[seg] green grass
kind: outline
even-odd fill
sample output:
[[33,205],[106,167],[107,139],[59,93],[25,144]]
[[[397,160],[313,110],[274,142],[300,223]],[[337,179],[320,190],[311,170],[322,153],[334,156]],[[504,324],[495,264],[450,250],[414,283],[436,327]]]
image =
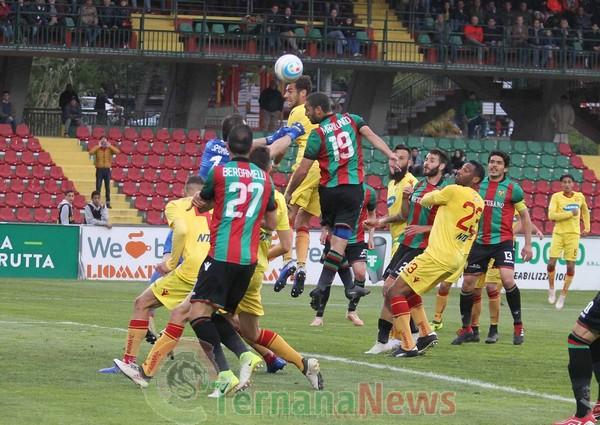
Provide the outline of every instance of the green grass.
[[[286,392],[296,401],[305,394],[315,400],[305,379],[292,365],[274,376],[258,371],[251,390],[240,398],[228,400],[220,405],[203,397],[195,398],[182,390],[179,398],[172,398],[172,419],[181,423],[197,423],[204,417],[195,408],[205,411],[209,419],[206,423],[233,424],[358,424],[368,420],[369,424],[388,424],[399,419],[412,424],[547,424],[571,415],[574,407],[567,372],[566,337],[579,312],[594,295],[590,292],[572,292],[562,313],[545,302],[546,294],[541,291],[523,291],[524,318],[526,326],[526,343],[522,346],[513,346],[508,308],[502,307],[501,340],[497,345],[476,344],[454,347],[449,344],[458,325],[457,290],[452,293],[446,315],[445,327],[440,333],[440,344],[425,356],[414,359],[396,359],[382,356],[372,357],[361,354],[374,343],[380,301],[379,290],[360,302],[359,311],[366,324],[362,329],[354,327],[344,319],[345,305],[341,289],[334,289],[325,319],[325,327],[317,329],[308,326],[312,317],[306,293],[299,299],[291,299],[288,292],[277,294],[267,287],[262,291],[266,312],[261,324],[278,332],[300,351],[361,362],[348,364],[338,359],[321,358],[321,365],[326,387],[337,400],[348,400],[349,392],[358,393],[359,384],[382,385],[384,401],[389,391],[400,391],[403,397],[403,414],[400,419],[384,414],[319,415],[313,404],[312,414],[296,415],[279,410],[271,413],[271,403],[263,402],[261,412],[246,415],[248,398],[263,396],[269,391]],[[121,356],[133,298],[145,287],[142,283],[0,280],[0,377],[0,398],[3,409],[0,424],[165,424],[171,422],[155,413],[151,406],[164,399],[164,392],[141,391],[122,376],[102,376],[96,370],[111,365],[112,358]],[[439,414],[446,406],[439,404],[435,416],[411,413],[409,404],[419,392],[435,393],[453,399],[455,412],[448,415]],[[519,394],[506,389],[491,388],[443,377],[461,378],[560,397],[552,400],[544,396]],[[428,311],[432,315],[434,295],[424,298]],[[164,324],[168,315],[163,311],[157,315],[157,323]],[[483,326],[487,324],[487,306],[484,298]],[[143,343],[141,357],[149,351],[149,345]],[[188,327],[185,336],[192,338],[193,334]],[[235,371],[238,364],[231,358]],[[302,408],[298,401],[293,407]],[[437,374],[428,376],[420,372]]]

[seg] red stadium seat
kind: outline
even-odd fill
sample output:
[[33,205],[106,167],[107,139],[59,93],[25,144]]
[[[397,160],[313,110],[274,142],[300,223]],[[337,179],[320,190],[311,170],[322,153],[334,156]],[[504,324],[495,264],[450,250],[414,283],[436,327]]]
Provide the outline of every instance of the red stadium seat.
[[169,183],[171,184],[176,182],[175,176],[173,171],[171,170],[166,170],[164,169],[160,171],[160,180],[163,182]]
[[534,196],[533,202],[532,206],[537,207],[546,208],[548,205],[548,195],[539,193],[535,195]]
[[561,181],[553,181],[551,184],[551,193],[554,193],[562,191]]
[[192,157],[186,156],[182,156],[180,162],[180,167],[186,170],[192,171],[197,169],[197,164],[194,158]]
[[164,198],[156,196],[155,195],[152,199],[151,204],[151,209],[158,211],[163,211],[165,206],[165,203]]
[[27,147],[28,151],[35,153],[38,153],[42,151],[42,148],[38,139],[33,137],[28,140]]
[[22,197],[22,205],[28,208],[33,208],[37,207],[38,202],[34,194],[29,192],[25,192]]
[[76,138],[82,141],[86,141],[90,138],[90,134],[89,130],[87,126],[78,126],[76,132]]
[[167,150],[165,143],[155,141],[152,145],[152,147],[151,152],[156,155],[160,155],[161,156],[166,154]]
[[43,188],[40,181],[36,178],[30,180],[27,186],[27,192],[35,194],[39,194],[43,192]]
[[154,135],[152,129],[148,127],[145,127],[141,129],[140,134],[140,138],[145,141],[148,142],[152,142],[154,138]]
[[163,216],[161,211],[148,211],[147,214],[147,223],[151,225],[160,225],[165,223],[165,221],[163,218]]
[[140,182],[143,180],[143,176],[141,170],[138,168],[132,167],[128,169],[127,176],[127,180],[129,181]]
[[150,197],[154,196],[155,192],[153,184],[148,182],[142,182],[137,192],[141,195],[146,197]]
[[53,194],[57,194],[61,193],[61,191],[58,186],[57,182],[54,180],[46,180],[44,184],[44,191],[47,193]]
[[553,222],[549,220],[545,222],[544,223],[544,227],[542,228],[539,229],[542,230],[544,234],[552,234],[552,233],[554,226],[554,222]]
[[80,210],[78,209],[73,209],[73,221],[77,224],[83,224],[84,220],[84,218]]
[[571,165],[575,168],[580,169],[584,169],[585,167],[585,165],[581,157],[575,155],[570,158]]
[[593,197],[592,202],[593,203],[587,205],[593,208],[600,208],[600,196],[596,196],[598,197]]
[[532,218],[535,220],[543,222],[547,219],[545,209],[541,207],[536,207],[532,208]]
[[14,138],[10,146],[11,150],[18,152],[23,152],[27,150],[27,147],[23,140],[17,137],[18,138]]
[[379,190],[383,188],[383,184],[381,179],[379,176],[373,175],[369,175],[366,180],[367,184],[368,184],[376,190]]
[[595,174],[592,170],[588,169],[584,169],[583,171],[583,175],[584,181],[592,182],[596,182],[597,179],[596,178]]
[[123,168],[112,168],[111,173],[111,179],[117,182],[122,182],[126,180],[126,175]]
[[130,155],[134,152],[135,148],[135,146],[133,142],[129,140],[125,139],[120,142],[119,147],[120,150],[122,154]]
[[573,153],[569,144],[564,143],[560,143],[558,146],[558,150],[561,155],[567,156],[571,156],[574,154]]
[[203,139],[207,141],[210,140],[217,138],[217,134],[215,130],[213,129],[205,129]]
[[[594,209],[593,208],[591,217],[594,222],[600,222],[600,209]],[[9,206],[11,205],[7,203]]]
[[191,143],[186,143],[184,146],[184,154],[190,156],[196,157],[201,156],[200,145],[196,143],[193,143],[189,142]]
[[32,167],[32,176],[37,179],[42,180],[47,179],[48,175],[46,168],[42,165],[38,164]]
[[110,127],[108,131],[108,138],[111,140],[115,141],[119,141],[121,140],[123,136],[120,129],[117,127]]
[[177,129],[174,129],[171,136],[172,140],[178,141],[181,142],[185,142],[185,141],[187,138],[184,130],[180,128],[175,128]]
[[146,168],[147,164],[145,156],[141,154],[134,154],[131,159],[131,166],[133,167],[142,168]]
[[[66,192],[67,190],[71,190],[76,192],[74,183],[71,181],[67,179],[66,180],[62,180],[61,183],[60,187],[62,192]],[[76,193],[76,197],[80,195]]]
[[144,170],[144,174],[143,177],[145,182],[155,183],[159,180],[157,170],[153,168],[148,168]]
[[114,165],[115,167],[126,168],[129,166],[129,158],[126,154],[122,153],[118,154],[117,154],[114,160]]
[[584,182],[580,185],[580,189],[581,191],[584,195],[588,196],[592,195],[596,193],[596,191],[594,183],[588,182]]
[[181,183],[185,183],[190,175],[189,171],[183,169],[179,169],[175,171],[175,177],[177,182]]
[[172,185],[171,190],[172,197],[178,198],[183,196],[184,184],[177,182]]
[[22,163],[27,165],[32,166],[37,163],[37,160],[33,152],[29,151],[26,151],[22,153],[21,160]]
[[45,166],[49,166],[54,165],[54,162],[53,162],[49,153],[45,151],[43,151],[39,153],[38,159],[38,163]]
[[135,201],[134,204],[135,208],[141,211],[148,211],[150,208],[150,203],[148,199],[146,197],[142,196],[138,196]]
[[162,129],[158,129],[156,133],[156,140],[160,142],[166,142],[170,139],[170,135],[168,129],[164,128],[160,128]]
[[51,208],[50,211],[51,222],[53,223],[57,223],[58,221],[58,209],[56,208]]
[[125,181],[122,187],[122,189],[123,193],[128,196],[135,196],[137,193],[137,186],[135,182],[129,181]]
[[8,207],[3,207],[5,208],[0,208],[0,221],[7,222],[12,222],[16,221],[16,218],[14,213],[12,209]]
[[6,194],[5,200],[5,204],[9,207],[15,208],[21,206],[22,202],[17,192],[11,191]]
[[162,164],[161,157],[158,155],[149,155],[147,158],[147,166],[150,168],[156,169],[160,169],[162,168]]
[[168,150],[169,154],[178,156],[184,154],[183,149],[182,150],[183,145],[177,142],[173,141],[171,141],[168,145]]
[[200,135],[200,131],[197,129],[189,129],[187,135],[187,140],[189,141],[196,142],[201,139]]
[[50,169],[50,178],[56,180],[60,180],[64,179],[64,174],[62,168],[58,166],[52,166]]
[[[164,198],[169,197],[171,193],[170,194],[170,189],[169,184],[163,181],[159,181],[161,182],[158,182],[155,188],[155,194]],[[162,174],[161,172],[161,176],[162,178]]]
[[536,182],[536,192],[548,194],[550,193],[550,185],[548,181],[542,180],[540,180]]
[[25,184],[23,180],[19,179],[12,179],[10,187],[11,187],[11,191],[17,193],[24,193],[25,191]]
[[13,175],[13,171],[10,165],[5,163],[4,164],[0,164],[0,178],[6,179]]
[[139,136],[135,128],[128,127],[126,128],[125,128],[123,133],[123,137],[128,140],[134,142],[138,140]]
[[4,179],[0,179],[0,193],[6,193],[10,191],[10,186],[6,183]]
[[92,131],[92,138],[100,140],[103,136],[105,136],[105,129],[102,127],[94,127]]
[[31,134],[30,133],[29,127],[25,123],[21,123],[17,125],[16,130],[15,132],[18,137],[23,138],[29,138]]
[[9,150],[9,145],[6,138],[0,136],[0,152],[5,152]]
[[151,151],[150,143],[149,142],[144,140],[139,140],[135,145],[135,151],[139,154],[148,155]]
[[386,202],[381,202],[381,201],[377,203],[377,205],[376,212],[377,216],[383,216],[387,215],[388,211]]
[[0,124],[0,137],[5,138],[10,138],[14,135],[10,124]]
[[52,208],[56,206],[56,202],[52,199],[52,195],[48,193],[40,193],[38,201],[39,206],[45,208]]
[[30,171],[27,165],[21,164],[16,166],[15,171],[15,176],[21,179],[27,179],[30,175]]
[[168,168],[174,170],[179,169],[177,157],[172,155],[168,155],[164,157],[163,166],[164,168]]
[[11,165],[16,165],[20,163],[20,159],[18,156],[16,151],[10,150],[5,153],[5,155],[3,161],[8,164]]
[[84,209],[87,203],[85,198],[83,195],[79,194],[78,194],[74,196],[73,207],[77,209]]
[[36,222],[41,223],[49,223],[51,222],[51,218],[46,209],[41,208],[37,208],[36,210],[35,208],[33,220]]

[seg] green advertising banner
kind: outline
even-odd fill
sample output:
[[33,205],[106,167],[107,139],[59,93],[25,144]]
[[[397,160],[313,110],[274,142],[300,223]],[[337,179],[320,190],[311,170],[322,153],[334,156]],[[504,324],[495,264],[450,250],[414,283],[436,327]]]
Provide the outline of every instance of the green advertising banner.
[[69,278],[76,279],[78,275],[79,243],[79,226],[53,225],[0,223],[0,277],[45,278]]

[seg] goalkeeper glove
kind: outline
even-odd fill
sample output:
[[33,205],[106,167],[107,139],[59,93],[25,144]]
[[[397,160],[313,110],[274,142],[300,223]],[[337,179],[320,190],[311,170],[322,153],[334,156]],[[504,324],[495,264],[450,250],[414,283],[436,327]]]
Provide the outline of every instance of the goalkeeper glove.
[[299,137],[305,134],[305,130],[301,123],[299,122],[295,122],[292,126],[288,128],[287,133],[291,138],[292,140],[293,141]]
[[277,130],[271,135],[266,137],[266,143],[267,145],[271,145],[273,143],[277,140],[287,135],[287,133],[289,129],[289,127],[285,126]]

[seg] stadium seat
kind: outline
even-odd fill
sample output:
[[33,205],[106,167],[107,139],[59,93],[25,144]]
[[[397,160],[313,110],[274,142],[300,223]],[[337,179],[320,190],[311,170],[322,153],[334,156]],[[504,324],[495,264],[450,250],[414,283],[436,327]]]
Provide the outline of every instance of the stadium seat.
[[0,221],[8,222],[12,222],[16,221],[16,218],[12,208],[6,207],[2,208],[0,208]]
[[92,138],[100,140],[99,139],[106,135],[105,133],[105,129],[102,127],[94,127],[92,131]]
[[22,196],[22,205],[28,208],[33,208],[37,207],[38,202],[34,194],[29,192],[25,192]]
[[154,183],[158,181],[158,172],[156,169],[152,168],[147,168],[144,170],[143,177],[144,181],[147,182]]
[[132,196],[136,195],[137,191],[137,186],[135,182],[131,181],[127,181],[123,183],[122,190],[124,194],[128,196]]
[[[591,219],[595,222],[600,222],[600,209],[593,209],[591,215]],[[10,206],[11,205],[7,203],[7,205],[8,205]]]
[[4,164],[0,164],[0,178],[6,179],[13,175],[13,171],[10,165],[5,163]]
[[561,183],[562,182],[554,180],[556,181],[552,181],[550,188],[550,193],[554,193],[562,191],[562,188]]
[[[76,192],[74,183],[72,181],[68,180],[63,180],[59,182],[60,184],[60,188],[62,192],[69,191],[74,191]],[[79,193],[76,193],[76,197],[78,194]]]
[[548,181],[542,180],[540,180],[536,182],[536,191],[540,193],[549,194],[550,192],[550,185]]
[[192,142],[196,142],[201,139],[200,136],[200,131],[197,129],[189,129],[187,135],[187,140]]
[[142,196],[137,196],[134,203],[135,208],[141,211],[148,211],[150,208],[150,203],[146,197]]
[[518,167],[510,167],[508,171],[509,177],[515,180],[519,180],[523,179],[526,175],[523,171],[525,169]]
[[159,155],[149,155],[147,158],[147,167],[152,168],[157,170],[162,168],[162,164],[161,159]]
[[126,175],[123,168],[119,168],[113,167],[111,171],[111,179],[117,182],[122,182],[126,180]]
[[287,185],[288,181],[287,175],[282,173],[277,172],[272,174],[273,183],[278,187],[284,187]]
[[594,184],[590,182],[583,182],[580,186],[580,190],[584,195],[589,196],[596,194],[596,190]]
[[163,216],[161,211],[148,211],[147,214],[147,223],[151,225],[159,225],[164,224]]
[[552,142],[544,142],[543,144],[542,142],[543,151],[546,155],[547,154],[555,156],[558,154],[558,150],[556,144]]
[[[163,181],[161,181],[156,184],[155,191],[156,195],[160,196],[164,198],[169,197],[171,193],[170,190],[169,184]],[[162,178],[162,174],[161,172],[161,176]]]
[[187,156],[182,156],[179,163],[180,167],[184,169],[189,171],[193,171],[197,169],[195,158],[194,158]]
[[30,171],[27,165],[21,164],[20,164],[15,167],[15,171],[14,175],[18,178],[23,179],[27,179],[30,175]]
[[74,198],[73,205],[74,208],[80,209],[84,209],[87,203],[85,198],[84,196],[80,194],[76,194]]
[[6,138],[0,136],[0,152],[5,152],[9,150],[9,145]]
[[135,145],[135,151],[139,154],[147,155],[151,152],[151,148],[149,142],[145,140],[139,140]]
[[164,157],[163,166],[163,167],[175,170],[178,168],[178,161],[176,156],[172,155],[168,155]]
[[21,123],[16,126],[16,129],[15,134],[20,138],[24,139],[28,139],[31,135],[28,125],[24,123]]
[[538,155],[542,154],[543,150],[543,142],[532,141],[528,141],[527,143],[528,151],[529,154],[534,154]]
[[130,155],[134,152],[135,148],[134,142],[131,141],[126,139],[124,139],[119,143],[119,148],[122,154]]
[[58,186],[57,182],[54,180],[46,180],[44,184],[44,190],[46,193],[53,194],[59,194],[61,191]]
[[20,159],[17,154],[17,152],[12,150],[10,150],[5,153],[3,161],[8,164],[11,165],[16,165],[20,163]]
[[560,143],[558,146],[558,151],[561,155],[570,156],[574,155],[569,144],[564,143]]
[[183,145],[177,142],[173,141],[171,141],[168,145],[168,152],[169,154],[179,156],[184,154],[183,149],[182,150]]
[[6,193],[10,191],[10,186],[6,183],[4,179],[0,179],[0,193]]
[[129,181],[140,182],[143,180],[143,176],[140,168],[132,167],[128,169],[127,176],[127,180]]
[[[591,226],[591,234],[596,235],[600,235],[600,223],[592,223]],[[0,218],[1,216],[1,211],[0,213]]]
[[21,204],[21,200],[18,193],[15,191],[11,191],[6,194],[5,199],[5,203],[8,207],[15,208],[20,206]]
[[39,153],[38,159],[38,163],[45,166],[50,166],[54,165],[54,162],[53,162],[49,153],[45,151],[43,151]]
[[56,208],[51,208],[50,211],[51,222],[53,223],[57,223],[58,221],[58,209]]
[[108,137],[109,139],[117,142],[121,140],[123,137],[123,136],[120,129],[117,127],[110,127],[108,131]]
[[90,133],[88,127],[83,125],[76,128],[76,138],[80,140],[81,141],[87,141],[90,137]]
[[380,190],[383,188],[383,184],[381,179],[379,176],[375,175],[368,175],[365,182],[376,190]]
[[535,186],[534,182],[530,180],[524,180],[522,181],[521,182],[521,186],[524,192],[529,193],[534,193],[535,189],[536,189]]
[[160,128],[162,129],[158,129],[156,133],[156,140],[160,142],[166,142],[170,139],[170,135],[168,129],[164,128]]
[[549,220],[545,222],[544,222],[544,227],[539,229],[542,230],[544,234],[552,234],[554,226],[554,222],[553,222]]
[[555,176],[554,170],[553,170],[546,168],[540,168],[538,171],[538,178],[542,180],[551,181],[556,177],[557,179],[558,177],[559,176]]
[[121,154],[117,154],[114,160],[114,167],[127,168],[129,165],[129,156],[128,156],[124,153],[119,153]]
[[589,182],[593,182],[597,181],[595,174],[592,170],[588,169],[584,169],[583,172],[583,178],[584,180]]
[[0,137],[5,138],[11,138],[14,134],[12,130],[12,128],[10,124],[0,124]]
[[40,193],[39,196],[38,203],[40,207],[47,208],[53,208],[56,204],[53,200],[51,194],[47,193]]
[[575,155],[570,157],[570,162],[573,167],[579,169],[584,169],[585,167],[585,165],[580,157]]
[[154,138],[154,135],[152,129],[148,127],[143,127],[140,132],[140,138],[145,141],[148,142],[152,142]]
[[188,156],[190,156],[197,157],[201,155],[200,149],[200,145],[199,145],[195,143],[186,143],[184,146],[184,154]]
[[37,163],[37,160],[33,152],[29,151],[26,151],[22,153],[21,158],[21,162],[26,165],[31,166],[32,166]]
[[165,143],[164,143],[160,141],[156,141],[152,144],[152,148],[151,150],[152,154],[159,155],[165,155],[167,151],[167,147],[166,147]]
[[123,133],[123,137],[127,140],[134,142],[138,141],[139,136],[137,132],[134,128],[128,127],[124,129]]
[[175,177],[173,170],[168,169],[164,169],[160,171],[160,179],[161,181],[166,183],[171,184],[175,183],[176,180]]
[[386,216],[388,212],[387,203],[384,201],[379,201],[378,203],[377,201],[376,213],[378,217],[385,216]]
[[156,196],[155,195],[152,199],[151,204],[151,209],[153,210],[160,211],[162,212],[164,210],[165,204],[164,198]]
[[17,152],[23,152],[27,150],[27,146],[23,140],[17,137],[12,140],[11,146],[10,144],[10,149]]
[[49,175],[51,179],[57,180],[61,180],[64,179],[64,174],[62,168],[58,166],[52,166],[51,168],[50,166],[50,171]]
[[176,128],[175,130],[174,128],[171,137],[171,139],[182,143],[186,141],[187,138],[184,130],[180,128]]
[[38,153],[42,151],[42,148],[38,139],[33,137],[28,140],[27,147],[28,152]]
[[535,207],[533,208],[532,209],[532,219],[536,220],[537,221],[544,221],[547,219],[545,209],[541,207]]
[[131,158],[131,165],[132,167],[141,168],[145,168],[148,166],[146,161],[146,157],[144,155],[140,154],[134,154]]
[[182,196],[183,195],[184,185],[184,184],[177,182],[176,182],[172,185],[171,190],[172,197],[178,198]]
[[45,209],[41,208],[37,208],[36,210],[35,208],[33,220],[34,221],[38,223],[47,223],[51,222],[51,218],[47,211]]
[[539,193],[534,195],[533,202],[532,206],[536,207],[547,208],[548,204],[548,195],[541,193]]
[[140,184],[138,191],[138,195],[139,194],[143,196],[150,197],[154,196],[155,192],[154,188],[154,184],[146,181],[141,183]]
[[181,183],[185,183],[190,175],[191,173],[188,171],[183,169],[179,169],[175,171],[175,178],[177,182]]
[[84,220],[84,218],[80,210],[78,209],[73,209],[73,219],[74,223],[79,224],[83,224]]

